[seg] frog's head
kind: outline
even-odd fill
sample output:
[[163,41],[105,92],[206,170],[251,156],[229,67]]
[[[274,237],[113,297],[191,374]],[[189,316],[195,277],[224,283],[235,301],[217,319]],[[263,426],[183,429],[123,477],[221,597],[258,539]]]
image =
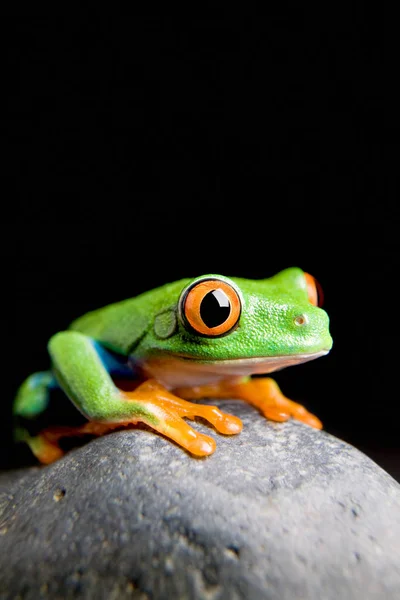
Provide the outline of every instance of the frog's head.
[[309,360],[328,353],[332,346],[328,315],[319,307],[321,291],[315,279],[298,268],[289,268],[266,280],[251,280],[239,278],[229,278],[218,275],[207,275],[188,281],[172,284],[168,289],[168,295],[176,294],[174,303],[163,307],[156,315],[153,327],[142,341],[137,353],[148,359],[152,357],[172,357],[198,363],[213,365],[214,369],[223,369],[233,373],[264,373]]

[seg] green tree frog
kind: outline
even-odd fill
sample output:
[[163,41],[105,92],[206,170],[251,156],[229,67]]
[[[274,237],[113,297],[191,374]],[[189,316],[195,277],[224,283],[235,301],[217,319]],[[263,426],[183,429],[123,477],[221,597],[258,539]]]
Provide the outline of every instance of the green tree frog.
[[[332,346],[328,316],[319,304],[319,286],[314,278],[297,267],[292,266],[266,279],[253,280],[212,274],[169,283],[140,295],[90,312],[72,322],[68,330],[56,333],[48,342],[51,370],[32,374],[20,386],[14,402],[14,413],[19,423],[16,430],[18,439],[26,442],[41,463],[50,463],[62,456],[61,438],[86,434],[101,435],[113,429],[143,423],[172,440],[195,456],[211,455],[216,449],[215,439],[194,430],[185,419],[203,418],[222,434],[238,434],[242,428],[242,420],[211,405],[192,402],[204,398],[237,398],[252,404],[266,417],[275,421],[285,421],[292,417],[316,428],[322,428],[321,422],[301,405],[285,397],[274,380],[264,375],[285,367],[305,362],[327,354]],[[74,427],[59,425],[48,427],[32,436],[24,424],[37,417],[47,408],[51,388],[59,386],[86,419],[82,426]]]

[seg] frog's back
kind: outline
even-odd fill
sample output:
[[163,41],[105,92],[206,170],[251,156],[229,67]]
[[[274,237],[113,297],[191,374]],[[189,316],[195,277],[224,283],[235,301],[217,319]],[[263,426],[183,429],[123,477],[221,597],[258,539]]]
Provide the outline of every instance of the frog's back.
[[91,311],[76,319],[70,324],[69,329],[77,331],[90,337],[117,352],[127,355],[131,352],[152,325],[155,314],[172,305],[176,302],[182,289],[186,286],[190,279],[183,279],[145,292],[137,296]]

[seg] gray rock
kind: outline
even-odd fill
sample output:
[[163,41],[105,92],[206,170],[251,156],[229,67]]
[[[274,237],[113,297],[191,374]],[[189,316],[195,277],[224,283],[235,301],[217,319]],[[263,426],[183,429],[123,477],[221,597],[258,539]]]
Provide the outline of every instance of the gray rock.
[[[400,486],[394,479],[363,454],[342,441],[294,421],[283,424],[268,423],[255,410],[241,402],[219,402],[220,406],[244,419],[244,431],[238,436],[226,437],[215,434],[218,448],[212,457],[197,460],[154,432],[138,429],[116,433],[91,441],[52,465],[3,475],[0,479],[0,595],[2,599],[78,598],[103,599],[278,600],[389,600],[400,599]],[[209,434],[210,428],[198,422],[195,427]]]

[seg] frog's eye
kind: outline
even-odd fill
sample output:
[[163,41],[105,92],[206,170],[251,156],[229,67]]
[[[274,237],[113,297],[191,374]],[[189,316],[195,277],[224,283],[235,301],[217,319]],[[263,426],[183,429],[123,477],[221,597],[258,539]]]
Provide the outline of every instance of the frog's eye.
[[324,296],[322,288],[318,281],[311,275],[307,273],[304,273],[306,281],[309,301],[315,306],[322,307],[324,299]]
[[180,311],[184,322],[197,333],[204,336],[217,337],[225,335],[231,332],[237,326],[241,312],[241,302],[238,292],[230,285],[226,282],[216,279],[209,279],[200,280],[196,282],[183,293],[180,303]]

